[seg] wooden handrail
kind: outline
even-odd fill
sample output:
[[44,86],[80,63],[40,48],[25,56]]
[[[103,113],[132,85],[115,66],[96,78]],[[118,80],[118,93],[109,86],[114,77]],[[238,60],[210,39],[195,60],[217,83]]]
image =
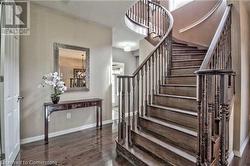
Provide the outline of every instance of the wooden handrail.
[[[166,39],[170,33],[172,31],[174,22],[173,17],[169,11],[164,7],[160,5],[159,4],[154,2],[148,1],[148,3],[149,3],[162,8],[166,13],[168,18],[169,18],[169,27],[167,31],[163,37],[162,37],[160,41],[149,54],[137,68],[134,72],[133,75],[135,77],[141,69],[146,63],[154,53],[157,49]],[[148,26],[141,24],[128,17],[128,14],[126,14],[126,18],[127,17],[134,23],[138,25],[143,27],[148,28]]]
[[219,70],[213,69],[207,69],[205,70],[199,70],[195,72],[195,74],[200,75],[207,75],[205,74],[210,75],[215,75],[224,74],[235,75],[235,72],[232,70],[221,70],[217,69]]
[[223,15],[222,19],[220,23],[212,40],[205,57],[200,67],[200,70],[205,69],[207,68],[212,57],[216,47],[223,32],[225,25],[230,14],[231,8],[232,5],[228,5]]
[[179,30],[179,33],[182,33],[187,31],[199,25],[204,22],[213,15],[214,12],[219,8],[223,1],[224,0],[219,0],[211,10],[205,15],[201,18],[190,25],[187,26]]

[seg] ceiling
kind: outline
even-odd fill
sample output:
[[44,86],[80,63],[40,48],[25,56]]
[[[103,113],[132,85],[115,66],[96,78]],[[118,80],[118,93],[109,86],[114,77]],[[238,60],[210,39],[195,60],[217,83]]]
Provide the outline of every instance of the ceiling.
[[134,0],[77,0],[55,0],[51,1],[37,0],[32,0],[36,3],[65,13],[82,19],[92,21],[112,28],[113,32],[113,47],[122,48],[123,50],[127,41],[130,46],[131,50],[135,50],[139,48],[139,40],[143,38],[144,36],[138,34],[128,29],[125,24],[124,19],[125,13],[134,2]]

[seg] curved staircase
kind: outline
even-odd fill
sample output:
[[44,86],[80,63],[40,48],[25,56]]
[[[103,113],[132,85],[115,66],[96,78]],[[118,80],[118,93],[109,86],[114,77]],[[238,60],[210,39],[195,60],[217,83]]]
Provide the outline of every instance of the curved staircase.
[[[148,165],[152,166],[165,165],[175,165],[179,166],[188,165],[227,165],[228,149],[228,126],[230,111],[230,105],[233,95],[234,83],[232,78],[234,74],[231,70],[231,54],[229,50],[225,50],[225,48],[229,49],[230,6],[225,12],[224,16],[213,40],[216,45],[212,43],[209,48],[204,48],[194,44],[178,41],[172,38],[173,20],[171,14],[157,2],[142,0],[136,3],[127,11],[126,16],[131,22],[147,29],[148,33],[148,37],[153,35],[159,38],[158,44],[155,44],[155,48],[146,58],[132,76],[118,76],[118,91],[119,95],[118,100],[119,105],[118,110],[119,114],[118,137],[116,142],[117,148],[117,154],[122,156],[128,160],[132,165]],[[130,115],[125,118],[125,114]],[[219,50],[223,48],[223,52]]]

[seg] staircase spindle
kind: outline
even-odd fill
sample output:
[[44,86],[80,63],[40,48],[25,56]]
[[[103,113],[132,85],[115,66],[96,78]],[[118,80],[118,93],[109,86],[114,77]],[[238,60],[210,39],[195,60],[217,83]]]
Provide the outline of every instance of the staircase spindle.
[[152,60],[152,56],[149,60],[149,81],[148,79],[149,83],[149,87],[148,85],[149,89],[149,102],[148,100],[149,104],[152,104],[151,96],[152,94],[152,89],[151,84],[152,80],[151,75],[151,65],[152,61],[151,58]]
[[132,121],[132,129],[135,130],[135,109],[136,111],[135,104],[135,99],[136,101],[135,96],[135,78],[132,78],[132,96],[133,94],[132,100],[133,98],[132,102],[132,106],[133,110],[132,109],[133,113],[132,118],[133,118]]
[[122,78],[122,124],[121,126],[122,130],[122,134],[121,132],[122,136],[122,144],[126,143],[125,142],[126,133],[126,129],[125,114],[125,108],[126,110],[125,103],[125,80],[126,79]]
[[130,99],[131,95],[130,97],[131,93],[130,95],[131,89],[130,77],[128,77],[127,80],[127,89],[128,95],[127,96],[128,110],[128,142],[130,146],[132,144],[131,137],[131,120],[130,117],[131,119],[130,109],[131,105],[130,104]]
[[144,103],[146,103],[144,105],[145,109],[145,113],[147,116],[147,112],[148,98],[148,61],[145,66],[145,99]]
[[141,116],[144,116],[144,66],[141,71]]
[[139,81],[140,81],[139,73],[136,78],[137,78],[137,115],[139,118],[140,114],[140,85],[139,87],[140,83]]
[[118,122],[119,126],[118,129],[119,127],[118,132],[118,141],[121,142],[122,137],[121,139],[122,134],[121,136],[121,131],[122,131],[120,127],[121,121],[121,111],[120,113],[121,109],[120,110],[121,106],[121,100],[120,102],[121,96],[121,79],[122,78],[118,77]]

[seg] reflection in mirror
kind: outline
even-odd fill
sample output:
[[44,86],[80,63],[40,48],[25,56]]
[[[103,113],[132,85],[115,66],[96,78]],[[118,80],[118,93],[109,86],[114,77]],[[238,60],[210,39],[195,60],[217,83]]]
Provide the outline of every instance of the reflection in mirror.
[[55,61],[56,71],[58,71],[66,85],[69,90],[69,91],[76,90],[89,90],[89,49],[80,47],[66,45],[58,44],[58,43],[54,45],[55,47]]

